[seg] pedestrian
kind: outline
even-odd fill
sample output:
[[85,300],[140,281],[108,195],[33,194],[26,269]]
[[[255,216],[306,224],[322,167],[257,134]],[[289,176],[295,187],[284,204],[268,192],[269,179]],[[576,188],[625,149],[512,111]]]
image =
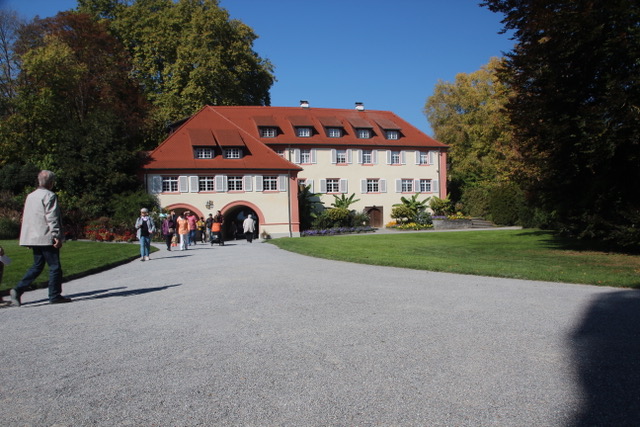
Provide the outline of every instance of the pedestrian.
[[21,280],[10,292],[12,305],[21,306],[21,296],[31,284],[42,272],[46,263],[49,268],[48,299],[50,304],[68,303],[72,300],[62,295],[62,283],[63,273],[60,261],[60,249],[63,244],[62,221],[57,196],[52,190],[55,183],[56,176],[52,171],[43,170],[38,173],[38,188],[29,194],[25,200],[19,244],[32,248],[34,262]]
[[205,243],[205,224],[204,217],[200,217],[196,224],[198,230],[199,236],[201,243]]
[[162,222],[162,233],[165,238],[165,243],[169,252],[171,249],[172,243],[172,239],[175,233],[175,229],[176,225],[174,219],[172,215],[168,215]]
[[188,221],[181,213],[177,219],[177,228],[180,241],[179,251],[188,250],[188,236],[189,232]]
[[198,217],[193,213],[189,212],[187,216],[189,232],[188,239],[188,245],[195,245],[196,243],[196,239],[197,221]]
[[220,210],[219,209],[213,219],[212,230],[212,232],[217,232],[219,245],[222,246],[224,245],[223,232],[223,228],[222,228],[224,221],[224,217]]
[[211,237],[211,228],[213,221],[213,215],[210,213],[208,217],[205,221],[205,225],[206,239],[208,241],[210,241]]
[[137,231],[137,237],[140,242],[141,261],[148,261],[150,258],[150,244],[153,233],[155,233],[156,229],[153,220],[150,216],[147,208],[142,208],[140,212],[140,217],[136,220],[135,227]]
[[246,240],[250,243],[252,243],[253,237],[255,230],[255,222],[253,218],[252,219],[252,214],[248,214],[247,218],[243,221],[243,229],[245,236]]

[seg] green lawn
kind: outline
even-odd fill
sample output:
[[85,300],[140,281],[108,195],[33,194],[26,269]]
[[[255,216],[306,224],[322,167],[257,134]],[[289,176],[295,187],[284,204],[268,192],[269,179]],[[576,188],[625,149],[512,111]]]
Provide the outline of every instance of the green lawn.
[[[101,271],[140,256],[140,248],[138,243],[106,243],[83,241],[69,241],[64,243],[61,253],[61,261],[65,280],[68,280]],[[4,275],[0,286],[0,290],[6,290],[16,285],[31,265],[33,261],[32,251],[28,248],[20,247],[17,240],[3,240],[0,244],[4,249],[6,254],[13,262],[4,268]],[[36,286],[46,285],[48,278],[48,269],[46,266],[44,272],[37,278]],[[152,246],[151,251],[157,250]]]
[[538,230],[497,230],[493,231],[433,232],[293,238],[275,239],[269,242],[283,249],[311,256],[358,263],[467,274],[622,287],[640,288],[640,256],[587,250],[577,242],[555,237],[552,233]]

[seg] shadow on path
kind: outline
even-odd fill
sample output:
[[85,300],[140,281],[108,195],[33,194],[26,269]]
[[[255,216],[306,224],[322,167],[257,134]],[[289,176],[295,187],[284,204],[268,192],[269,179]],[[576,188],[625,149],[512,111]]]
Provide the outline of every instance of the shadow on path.
[[[174,287],[180,286],[183,284],[174,284],[158,287],[133,289],[129,290],[123,290],[127,287],[121,287],[99,290],[77,293],[71,294],[67,294],[68,297],[72,298],[73,302],[87,300],[108,298],[115,297],[125,297],[143,295],[148,293],[162,291]],[[38,306],[48,304],[48,298],[24,303],[21,306]]]
[[578,377],[584,399],[583,404],[571,426],[640,426],[640,291],[622,291],[600,296],[590,306],[581,324],[573,333],[571,337]]

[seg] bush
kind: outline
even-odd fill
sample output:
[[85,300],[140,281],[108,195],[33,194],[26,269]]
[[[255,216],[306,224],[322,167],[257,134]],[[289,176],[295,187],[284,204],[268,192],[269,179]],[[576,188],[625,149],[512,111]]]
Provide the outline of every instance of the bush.
[[9,240],[18,239],[20,232],[20,223],[18,220],[4,217],[5,218],[0,218],[0,240]]
[[350,226],[350,211],[345,208],[331,208],[322,212],[316,219],[313,224],[313,228],[317,230],[334,228],[341,227],[346,227]]
[[523,207],[525,204],[524,193],[516,184],[508,183],[493,186],[490,192],[488,203],[491,219],[495,223],[501,225],[513,225],[521,223],[520,219],[523,212]]
[[464,211],[469,215],[473,217],[478,217],[487,218],[490,216],[489,201],[489,194],[490,190],[489,186],[483,185],[485,186],[480,186],[465,188],[462,194],[461,201],[464,206]]
[[414,219],[415,212],[405,205],[399,205],[392,208],[391,214],[391,218],[396,219],[400,223],[407,223]]

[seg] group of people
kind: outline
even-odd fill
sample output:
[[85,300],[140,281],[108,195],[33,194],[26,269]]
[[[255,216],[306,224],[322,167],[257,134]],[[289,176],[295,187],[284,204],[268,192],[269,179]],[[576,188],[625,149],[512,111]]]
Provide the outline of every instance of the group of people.
[[[21,306],[21,296],[41,273],[46,263],[49,268],[48,296],[50,304],[55,304],[71,302],[71,299],[62,295],[62,267],[60,261],[60,249],[63,244],[62,219],[57,197],[52,190],[57,176],[53,172],[43,169],[38,175],[38,188],[28,195],[25,201],[19,244],[30,248],[33,253],[33,263],[22,279],[10,292],[12,305]],[[189,246],[194,244],[199,229],[201,241],[206,237],[212,245],[215,239],[221,245],[225,245],[221,229],[225,218],[220,211],[206,219],[197,216],[189,211],[176,215],[174,210],[162,220],[161,230],[169,252],[179,237],[180,250],[187,250]],[[140,243],[141,262],[150,260],[150,245],[152,236],[158,230],[147,208],[142,208],[135,223],[136,235]],[[255,229],[255,221],[250,213],[242,224],[247,241],[252,242]],[[0,261],[0,281],[4,266]],[[4,251],[0,247],[0,256],[4,255]]]

